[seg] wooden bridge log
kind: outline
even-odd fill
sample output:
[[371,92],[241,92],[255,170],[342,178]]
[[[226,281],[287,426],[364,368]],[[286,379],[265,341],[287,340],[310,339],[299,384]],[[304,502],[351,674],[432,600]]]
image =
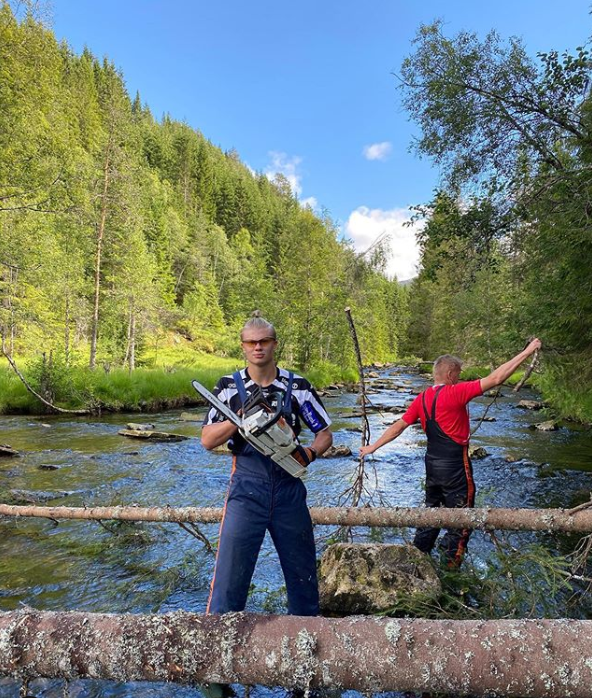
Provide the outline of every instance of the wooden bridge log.
[[353,689],[367,693],[381,691],[423,691],[470,696],[513,696],[540,698],[592,698],[592,621],[560,620],[513,620],[471,621],[391,619],[360,616],[340,619],[269,616],[240,613],[212,617],[181,612],[164,615],[126,615],[44,612],[27,609],[0,614],[0,674],[17,678],[57,677],[66,678],[96,678],[120,681],[167,681],[189,684],[211,682]]
[[[497,508],[456,509],[438,508],[401,508],[312,507],[310,511],[314,523],[320,525],[388,527],[406,527],[433,526],[445,528],[463,528],[487,530],[513,530],[574,532],[587,533],[592,532],[592,508],[577,510],[551,509],[519,509]],[[221,520],[222,512],[221,508],[167,507],[73,507],[0,504],[0,516],[62,519],[110,520],[199,523],[215,523]]]

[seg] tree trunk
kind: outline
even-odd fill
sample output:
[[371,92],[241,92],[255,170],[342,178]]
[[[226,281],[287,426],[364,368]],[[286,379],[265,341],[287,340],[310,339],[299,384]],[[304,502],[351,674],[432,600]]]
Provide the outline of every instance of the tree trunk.
[[[444,528],[451,528],[491,530],[556,531],[586,533],[592,532],[592,509],[573,510],[555,509],[495,509],[398,508],[359,507],[311,507],[310,511],[313,523],[321,525],[388,527],[417,527],[432,526]],[[25,506],[0,504],[0,516],[29,517],[60,519],[147,521],[157,522],[214,523],[221,521],[223,510],[219,508],[171,507],[69,507]]]
[[135,356],[136,334],[136,320],[135,309],[133,299],[130,304],[129,336],[129,369],[132,373],[135,369]]
[[67,292],[65,300],[65,316],[64,339],[64,355],[66,367],[70,365],[70,303],[69,292]]
[[221,616],[179,612],[166,615],[130,615],[41,612],[27,609],[0,614],[0,674],[15,677],[97,678],[120,681],[169,681],[188,684],[211,682],[334,688],[372,693],[379,691],[425,691],[459,695],[564,698],[592,698],[592,621],[562,620],[506,620],[486,621],[416,620],[357,617],[338,619],[234,613]]
[[91,342],[89,363],[89,367],[94,370],[96,361],[99,315],[101,276],[102,250],[108,207],[108,201],[107,197],[109,189],[110,179],[110,162],[112,139],[113,136],[111,132],[108,141],[103,169],[103,187],[101,199],[101,208],[99,221],[97,229],[95,267],[94,299],[93,306],[93,312],[91,326]]

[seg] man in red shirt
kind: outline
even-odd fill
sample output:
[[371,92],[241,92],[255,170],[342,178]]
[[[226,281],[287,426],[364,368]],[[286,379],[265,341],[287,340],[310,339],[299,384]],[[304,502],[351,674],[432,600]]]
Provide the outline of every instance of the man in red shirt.
[[[533,339],[525,349],[510,360],[500,366],[485,378],[466,382],[459,382],[462,364],[458,358],[450,355],[440,356],[434,363],[434,385],[418,395],[402,418],[389,427],[373,444],[361,448],[360,455],[366,456],[398,437],[406,428],[419,420],[427,436],[426,471],[426,506],[431,507],[443,506],[449,508],[474,506],[475,486],[468,451],[470,431],[467,405],[470,400],[503,383],[510,377],[523,361],[541,347],[540,339]],[[453,566],[459,566],[465,553],[471,530],[448,529],[441,545],[448,562]],[[439,533],[439,528],[418,528],[414,540],[414,545],[428,554],[433,548]]]

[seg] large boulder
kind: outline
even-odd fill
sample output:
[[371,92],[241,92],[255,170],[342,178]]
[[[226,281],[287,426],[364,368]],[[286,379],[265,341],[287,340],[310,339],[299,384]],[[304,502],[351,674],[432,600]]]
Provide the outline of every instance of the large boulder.
[[411,545],[338,543],[328,547],[321,558],[320,567],[320,604],[322,613],[331,616],[340,616],[377,613],[393,609],[402,598],[416,595],[436,599],[441,594],[441,583],[429,557]]

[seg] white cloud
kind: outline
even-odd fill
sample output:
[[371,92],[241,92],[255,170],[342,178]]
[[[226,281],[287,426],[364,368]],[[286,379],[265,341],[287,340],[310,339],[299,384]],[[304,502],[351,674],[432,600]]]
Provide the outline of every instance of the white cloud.
[[386,160],[390,154],[392,149],[392,145],[390,142],[386,141],[365,146],[362,153],[367,160]]
[[296,196],[300,196],[302,189],[301,182],[302,176],[298,169],[303,159],[298,156],[289,156],[284,152],[271,151],[269,154],[271,161],[265,170],[265,175],[272,181],[278,173],[285,176],[290,185],[292,191]]
[[313,196],[311,196],[300,200],[300,205],[304,208],[308,206],[312,209],[316,210],[318,206],[318,202],[316,198]]
[[389,210],[373,209],[361,206],[350,214],[346,224],[346,233],[353,243],[356,251],[363,252],[373,245],[379,238],[388,235],[387,249],[389,254],[386,266],[386,272],[389,277],[396,277],[401,281],[417,276],[420,256],[419,247],[416,241],[416,234],[425,223],[418,222],[408,226],[404,224],[411,219],[411,213],[409,209],[402,208]]

